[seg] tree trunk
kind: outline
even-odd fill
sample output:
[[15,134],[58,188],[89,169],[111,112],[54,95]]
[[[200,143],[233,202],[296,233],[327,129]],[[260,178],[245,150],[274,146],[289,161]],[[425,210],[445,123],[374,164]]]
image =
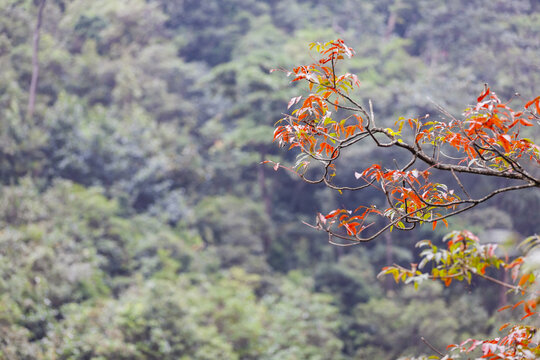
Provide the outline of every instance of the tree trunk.
[[[391,265],[394,263],[392,246],[392,239],[389,233],[385,233],[384,236],[386,241],[385,248],[385,260],[386,264]],[[385,276],[385,278],[384,287],[387,294],[394,289],[394,282],[391,276]]]
[[38,12],[36,26],[34,30],[33,37],[33,42],[32,71],[32,75],[29,93],[29,98],[27,112],[27,118],[28,120],[32,119],[34,113],[36,92],[39,72],[39,64],[38,57],[39,51],[40,29],[41,28],[43,11],[45,6],[46,0],[41,0]]
[[387,21],[385,32],[384,36],[385,40],[388,40],[394,31],[397,19],[397,17],[395,13],[391,13]]
[[[266,178],[264,170],[264,166],[259,165],[257,170],[258,180],[261,196],[265,206],[265,212],[269,219],[271,219],[272,213],[272,205],[270,196],[269,196],[266,184]],[[265,252],[267,255],[270,247],[271,239],[271,234],[264,234],[263,239],[263,246]],[[261,161],[264,161],[266,156],[264,151],[261,151]]]

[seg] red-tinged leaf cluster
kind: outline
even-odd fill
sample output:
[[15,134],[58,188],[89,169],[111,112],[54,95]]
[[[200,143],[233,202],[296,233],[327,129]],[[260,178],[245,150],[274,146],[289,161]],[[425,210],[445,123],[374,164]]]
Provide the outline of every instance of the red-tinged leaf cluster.
[[[299,147],[302,152],[316,155],[320,161],[334,158],[337,154],[336,142],[352,138],[356,132],[363,130],[363,119],[358,115],[353,115],[338,122],[332,119],[332,114],[328,109],[332,104],[336,111],[339,107],[340,95],[347,93],[354,87],[360,85],[357,76],[353,74],[335,75],[335,67],[338,61],[354,55],[354,50],[344,44],[343,40],[339,39],[325,44],[315,43],[311,44],[309,48],[315,48],[322,57],[318,62],[308,65],[300,66],[287,73],[288,76],[294,75],[292,82],[303,80],[308,82],[310,91],[316,90],[309,94],[297,109],[293,110],[291,114],[277,122],[273,138],[282,146],[289,145],[289,149]],[[292,97],[288,104],[288,109],[300,103],[302,96]]]
[[[448,345],[448,349],[454,351],[458,351],[462,353],[469,353],[479,348],[482,354],[481,359],[496,360],[534,360],[540,358],[540,345],[537,339],[538,328],[533,326],[515,325],[510,327],[507,333],[504,337],[485,340],[468,339],[459,344]],[[501,329],[507,328],[509,324],[505,324]]]
[[[507,305],[502,307],[497,311],[503,311],[509,309],[515,309],[521,305],[523,305],[523,310],[525,315],[519,320],[523,320],[531,316],[538,314],[537,310],[537,306],[540,301],[540,297],[528,300],[522,300],[513,305]],[[525,282],[519,284],[518,286],[523,286],[526,281],[529,280],[529,274],[525,274],[522,278],[526,278]],[[500,330],[509,325],[510,324],[505,324]],[[534,282],[534,277],[533,280]]]
[[[449,190],[444,184],[434,183],[427,181],[430,175],[429,171],[409,170],[405,171],[397,170],[383,170],[380,165],[374,164],[360,173],[355,173],[356,179],[363,179],[368,184],[372,185],[376,184],[385,193],[389,207],[383,211],[376,210],[373,206],[369,207],[361,206],[353,211],[339,209],[345,213],[351,214],[350,218],[344,215],[337,220],[338,226],[348,227],[348,223],[360,216],[364,222],[367,214],[374,214],[382,216],[390,220],[389,225],[402,230],[412,226],[416,223],[431,222],[434,229],[439,221],[448,226],[445,216],[444,209],[453,209],[460,200],[453,190]],[[357,231],[348,231],[348,235],[358,235]],[[367,225],[362,223],[362,230],[366,229],[371,223]],[[361,215],[355,215],[361,210],[363,211]],[[335,214],[334,210],[329,215]]]
[[[297,147],[301,154],[293,168],[301,178],[310,183],[322,183],[339,192],[361,190],[368,187],[378,188],[384,195],[387,203],[386,210],[369,213],[381,217],[379,224],[383,224],[380,229],[362,233],[372,224],[346,217],[325,223],[319,222],[316,228],[328,232],[331,238],[336,237],[346,241],[341,245],[350,245],[372,240],[388,229],[411,230],[418,224],[431,223],[434,230],[440,222],[447,224],[447,218],[473,207],[500,193],[531,187],[540,187],[540,181],[530,167],[540,165],[540,147],[529,139],[522,137],[522,128],[532,126],[538,119],[539,97],[528,103],[519,111],[512,109],[509,103],[503,103],[487,85],[477,100],[459,119],[445,113],[448,118],[442,121],[429,120],[429,116],[397,120],[394,128],[376,127],[372,110],[368,111],[351,97],[351,90],[361,85],[355,74],[338,74],[339,62],[354,55],[354,50],[339,39],[324,44],[312,43],[309,48],[318,51],[319,59],[311,64],[296,67],[287,73],[294,82],[305,81],[310,93],[291,98],[287,107],[291,111],[276,123],[274,141],[291,149]],[[380,164],[373,164],[364,169],[359,169],[354,173],[359,185],[351,186],[338,185],[336,162],[348,147],[367,143],[384,148],[396,147],[409,154],[411,159],[406,165],[387,168]],[[458,175],[466,173],[481,176],[500,177],[520,182],[515,185],[503,186],[481,196],[473,196],[464,187]],[[450,172],[455,180],[452,186],[432,181],[432,172]],[[310,178],[308,170],[313,163],[324,169],[322,176]],[[359,209],[373,209],[372,204],[360,204]],[[358,216],[356,210],[351,212],[351,217]]]
[[380,215],[380,211],[373,207],[368,208],[360,207],[353,211],[342,209],[338,209],[331,212],[327,215],[323,217],[323,224],[330,226],[335,223],[339,223],[338,227],[343,227],[348,235],[353,236],[359,233],[371,225],[367,222],[370,214],[375,214]]
[[[345,44],[343,40],[340,39],[323,44],[319,43],[314,43],[310,44],[310,49],[315,49],[319,53],[321,57],[317,62],[311,64],[295,67],[292,71],[287,72],[287,76],[294,76],[292,83],[301,80],[305,80],[309,82],[309,88],[311,92],[316,85],[317,93],[323,93],[322,98],[328,100],[332,95],[336,95],[339,91],[343,91],[347,92],[355,86],[359,86],[360,83],[356,75],[349,73],[337,76],[335,71],[335,67],[338,61],[342,60],[346,57],[351,58],[355,53],[353,49]],[[335,105],[338,105],[339,99],[335,98]]]
[[424,127],[416,132],[416,140],[417,144],[448,144],[456,150],[465,154],[460,162],[470,165],[493,166],[512,172],[516,170],[511,167],[515,161],[525,155],[531,160],[540,161],[540,147],[529,139],[520,137],[521,126],[533,126],[534,114],[524,111],[515,111],[507,103],[502,103],[496,94],[487,87],[478,99],[478,103],[464,113],[464,119],[458,119],[454,118],[447,122],[432,121],[416,125]]

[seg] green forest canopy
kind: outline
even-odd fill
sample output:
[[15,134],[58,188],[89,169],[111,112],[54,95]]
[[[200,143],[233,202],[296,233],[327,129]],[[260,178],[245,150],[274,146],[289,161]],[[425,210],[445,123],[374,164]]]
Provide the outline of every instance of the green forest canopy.
[[[295,90],[278,76],[268,74],[270,69],[311,61],[306,44],[341,37],[358,51],[348,66],[362,81],[358,97],[372,99],[379,121],[393,124],[397,117],[439,113],[432,101],[458,115],[488,82],[504,100],[519,92],[518,102],[539,95],[540,7],[536,1],[355,1],[172,1],[49,0],[44,5],[39,44],[39,72],[33,116],[26,114],[32,73],[32,41],[40,3],[26,0],[0,0],[0,182],[0,359],[393,359],[409,355],[433,354],[419,338],[424,335],[437,349],[469,337],[494,335],[505,316],[494,311],[509,300],[503,291],[478,281],[469,287],[444,289],[433,282],[416,292],[374,279],[382,266],[393,262],[406,264],[415,259],[411,247],[419,239],[441,240],[446,228],[389,236],[372,245],[343,250],[329,246],[325,237],[301,225],[319,211],[326,211],[356,199],[336,196],[323,188],[311,188],[285,173],[260,165],[262,160],[295,161],[271,143],[273,127]],[[539,232],[540,193],[533,191],[500,198],[450,223],[450,229],[467,228],[483,235],[517,240]],[[363,165],[392,155],[359,148],[346,160]],[[469,179],[470,185],[482,189],[493,183]]]

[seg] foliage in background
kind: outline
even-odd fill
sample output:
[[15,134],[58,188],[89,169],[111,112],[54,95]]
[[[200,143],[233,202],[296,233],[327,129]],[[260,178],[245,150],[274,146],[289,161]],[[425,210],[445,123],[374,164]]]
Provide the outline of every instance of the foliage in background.
[[[419,290],[430,302],[375,276],[385,264],[405,265],[418,260],[410,245],[428,237],[437,247],[447,231],[444,226],[402,235],[396,232],[362,249],[344,249],[328,246],[325,237],[298,223],[312,220],[312,214],[350,206],[359,200],[357,195],[337,196],[322,187],[309,187],[287,173],[274,174],[259,162],[268,157],[281,164],[295,160],[271,144],[271,125],[297,90],[267,72],[272,68],[312,62],[304,50],[306,43],[342,37],[358,50],[344,71],[359,74],[363,86],[354,94],[373,101],[379,126],[390,127],[398,117],[430,112],[436,121],[438,114],[428,95],[453,114],[474,97],[478,85],[487,82],[504,102],[518,91],[525,100],[538,95],[539,8],[536,1],[417,1],[385,0],[379,1],[257,0],[243,1],[77,0],[0,0],[0,358],[4,359],[330,359],[350,359],[366,356],[393,358],[432,351],[419,339],[421,335],[437,346],[492,335],[505,320],[493,316],[499,306],[514,301],[512,297],[475,280],[464,288],[429,286]],[[449,223],[450,230],[468,228],[497,241],[522,238],[540,232],[536,214],[540,208],[540,193],[531,191],[519,196],[504,196]],[[395,155],[368,148],[357,148],[344,155],[340,167],[354,182],[354,169],[377,162],[392,163]],[[38,48],[39,70],[33,116],[27,116],[34,50],[32,42],[41,3],[44,3]],[[462,179],[474,191],[502,184],[492,180]],[[383,204],[375,191],[366,192],[362,199]],[[431,317],[446,327],[429,327]],[[466,309],[468,302],[476,305],[475,314]]]

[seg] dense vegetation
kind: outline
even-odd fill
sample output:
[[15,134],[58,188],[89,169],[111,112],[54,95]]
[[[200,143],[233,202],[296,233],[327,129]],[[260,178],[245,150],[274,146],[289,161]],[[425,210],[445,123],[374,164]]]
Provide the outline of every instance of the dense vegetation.
[[[357,96],[372,99],[379,122],[391,124],[400,116],[438,113],[435,103],[458,115],[488,82],[503,100],[521,93],[514,101],[523,102],[540,94],[540,7],[536,1],[402,1],[230,0],[226,1],[106,0],[47,0],[43,9],[39,43],[39,74],[34,111],[28,111],[33,52],[32,43],[41,1],[0,0],[0,359],[393,359],[407,355],[431,354],[422,337],[439,349],[468,337],[495,334],[506,315],[495,310],[510,301],[505,291],[478,280],[469,286],[447,288],[431,282],[416,291],[374,278],[384,265],[414,261],[413,243],[422,238],[437,241],[449,230],[442,227],[401,234],[393,233],[370,245],[345,249],[329,246],[326,237],[300,224],[323,212],[353,203],[356,195],[337,196],[323,187],[310,187],[288,174],[260,164],[264,160],[295,162],[271,143],[274,124],[295,91],[281,78],[268,70],[311,61],[305,49],[308,42],[344,38],[358,53],[347,65],[363,82]],[[492,241],[516,241],[539,232],[540,193],[529,189],[516,195],[502,196],[450,222],[449,229],[467,228]],[[365,166],[376,159],[392,162],[394,154],[360,147],[347,155],[343,165]],[[468,185],[479,190],[498,185],[496,180],[463,179]]]

